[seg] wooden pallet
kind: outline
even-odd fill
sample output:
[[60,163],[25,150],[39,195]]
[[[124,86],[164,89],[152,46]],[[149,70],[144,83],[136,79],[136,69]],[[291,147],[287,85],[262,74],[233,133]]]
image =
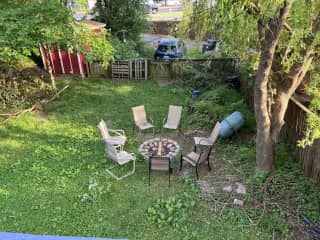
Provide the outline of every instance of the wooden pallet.
[[118,60],[112,63],[111,67],[112,75],[112,79],[117,80],[133,80],[131,79],[138,80],[146,80],[148,76],[148,63],[147,59],[136,59],[132,60]]

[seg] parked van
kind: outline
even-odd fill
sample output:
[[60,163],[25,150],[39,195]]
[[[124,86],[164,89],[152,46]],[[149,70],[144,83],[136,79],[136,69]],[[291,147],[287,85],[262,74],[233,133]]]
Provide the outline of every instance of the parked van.
[[185,43],[181,40],[176,38],[164,38],[159,41],[158,49],[155,52],[154,58],[157,60],[166,60],[186,57],[186,47]]

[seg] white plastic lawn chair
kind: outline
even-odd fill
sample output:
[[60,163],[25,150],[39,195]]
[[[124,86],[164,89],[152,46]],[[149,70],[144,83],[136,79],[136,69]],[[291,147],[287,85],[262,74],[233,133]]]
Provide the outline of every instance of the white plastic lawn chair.
[[[125,146],[124,145],[126,141],[126,138],[125,134],[123,130],[115,129],[108,129],[106,124],[104,120],[101,120],[97,126],[100,131],[102,138],[102,140],[106,143],[107,143],[118,146],[119,145]],[[113,135],[112,137],[110,134],[111,132]]]
[[139,131],[144,130],[151,128],[153,129],[153,134],[154,132],[154,128],[153,121],[150,117],[150,121],[153,123],[148,122],[146,115],[145,109],[144,105],[140,105],[132,108],[134,119],[135,125],[138,127]]
[[179,126],[182,112],[182,106],[178,106],[170,105],[169,108],[168,115],[167,119],[164,119],[163,122],[164,123],[163,128],[172,129],[177,130]]
[[220,124],[221,123],[217,122],[210,135],[207,139],[207,137],[194,137],[194,141],[195,145],[194,148],[196,152],[197,145],[198,146],[210,146],[214,145],[215,141],[217,140],[220,130]]
[[122,176],[117,176],[113,173],[110,171],[117,166],[113,166],[111,167],[106,169],[106,172],[116,179],[119,180],[120,180],[131,175],[135,172],[135,162],[136,158],[133,153],[129,153],[123,150],[121,146],[115,147],[117,146],[112,145],[107,143],[106,146],[105,151],[108,157],[109,157],[114,161],[121,166],[122,166],[130,162],[133,162],[133,167],[132,171]]

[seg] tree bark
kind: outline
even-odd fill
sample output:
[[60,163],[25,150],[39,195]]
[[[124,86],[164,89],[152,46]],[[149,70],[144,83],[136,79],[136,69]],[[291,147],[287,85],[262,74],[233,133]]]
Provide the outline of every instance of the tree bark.
[[256,149],[256,165],[257,169],[269,172],[274,170],[275,161],[274,157],[275,149],[275,142],[271,137],[271,124],[270,113],[268,110],[268,103],[270,100],[268,94],[268,83],[270,79],[271,68],[274,58],[275,50],[279,40],[281,31],[284,25],[292,4],[292,0],[288,0],[280,10],[276,17],[270,20],[265,24],[265,20],[258,20],[258,27],[261,43],[261,50],[259,66],[257,71],[254,92],[254,102],[255,116],[257,124]]

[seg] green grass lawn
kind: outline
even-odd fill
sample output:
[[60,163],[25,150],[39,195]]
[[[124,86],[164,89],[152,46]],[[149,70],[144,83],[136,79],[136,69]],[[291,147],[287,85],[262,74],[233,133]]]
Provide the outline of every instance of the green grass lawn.
[[[190,184],[185,177],[173,176],[172,186],[168,187],[167,175],[163,173],[153,174],[151,186],[147,186],[148,174],[145,160],[139,156],[135,174],[121,181],[116,181],[105,173],[105,168],[113,163],[105,157],[103,144],[96,126],[100,119],[112,121],[112,128],[124,129],[128,138],[125,149],[130,152],[138,153],[139,140],[133,128],[131,107],[144,103],[148,115],[155,120],[156,129],[159,133],[162,119],[166,116],[169,104],[186,105],[189,93],[185,90],[171,86],[161,88],[153,81],[128,82],[97,79],[60,80],[60,87],[66,84],[71,85],[60,98],[45,108],[43,114],[25,114],[0,126],[0,231],[25,232],[29,233],[143,239],[270,239],[273,229],[250,223],[244,212],[236,208],[226,208],[220,216],[214,209],[215,205],[198,200],[190,213],[179,217],[186,218],[178,228],[168,225],[159,226],[148,220],[147,209],[155,204],[157,200],[177,196],[188,189]],[[229,151],[238,154],[238,149]],[[182,121],[185,129],[187,121]],[[251,171],[255,162],[251,162]],[[186,119],[186,111],[182,117]],[[193,181],[194,175],[189,177]]]

